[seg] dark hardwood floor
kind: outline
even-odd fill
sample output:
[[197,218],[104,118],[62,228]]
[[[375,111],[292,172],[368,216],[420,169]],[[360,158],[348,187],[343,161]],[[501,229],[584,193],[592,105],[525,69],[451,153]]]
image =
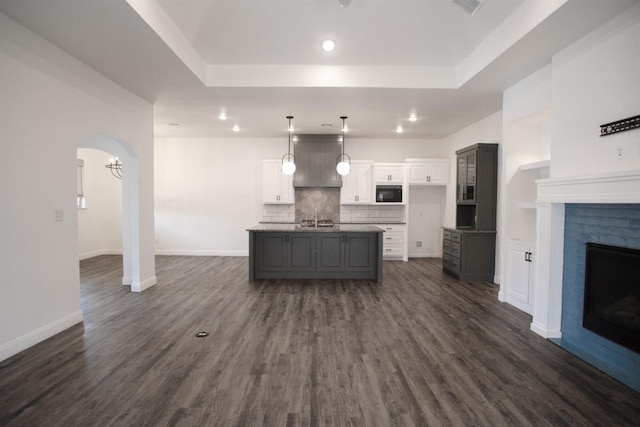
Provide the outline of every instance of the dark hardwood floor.
[[[0,426],[356,426],[592,426],[638,426],[640,422],[640,395],[529,330],[530,316],[498,301],[496,285],[460,283],[441,273],[440,260],[428,259],[384,263],[384,283],[343,280],[268,280],[247,284],[247,258],[197,257],[157,257],[158,286],[136,295],[121,285],[121,257],[103,256],[81,262],[82,304],[85,322],[0,363]],[[209,331],[208,338],[195,338],[197,331]]]

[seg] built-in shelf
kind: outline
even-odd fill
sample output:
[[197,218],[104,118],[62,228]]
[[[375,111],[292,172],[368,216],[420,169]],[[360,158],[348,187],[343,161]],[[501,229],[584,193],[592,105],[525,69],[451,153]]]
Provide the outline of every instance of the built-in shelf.
[[518,169],[522,171],[531,170],[535,170],[546,169],[550,168],[550,160],[543,160],[541,161],[533,162],[531,163],[521,164]]

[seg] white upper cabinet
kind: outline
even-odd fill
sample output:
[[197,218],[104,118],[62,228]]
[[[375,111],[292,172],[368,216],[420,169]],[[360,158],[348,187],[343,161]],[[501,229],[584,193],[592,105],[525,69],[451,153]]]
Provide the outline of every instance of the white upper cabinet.
[[376,184],[404,184],[405,174],[405,169],[404,165],[375,165],[373,169],[374,169],[374,180]]
[[373,188],[372,187],[372,161],[352,161],[351,166],[351,173],[342,177],[342,187],[340,191],[340,204],[370,204],[372,201]]
[[264,204],[294,204],[295,200],[293,182],[293,176],[283,174],[281,168],[281,161],[277,160],[264,160],[262,164],[262,183],[263,189],[262,191]]
[[407,159],[406,162],[408,174],[408,184],[413,185],[447,185],[449,180],[450,171],[449,173],[450,161],[447,159]]

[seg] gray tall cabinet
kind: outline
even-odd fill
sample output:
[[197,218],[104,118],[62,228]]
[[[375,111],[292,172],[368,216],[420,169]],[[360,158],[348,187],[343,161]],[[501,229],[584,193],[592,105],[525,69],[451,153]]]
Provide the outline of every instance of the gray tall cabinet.
[[443,271],[463,281],[470,282],[493,282],[495,269],[497,188],[498,144],[486,144],[480,143],[457,151],[456,220],[456,228],[443,228]]

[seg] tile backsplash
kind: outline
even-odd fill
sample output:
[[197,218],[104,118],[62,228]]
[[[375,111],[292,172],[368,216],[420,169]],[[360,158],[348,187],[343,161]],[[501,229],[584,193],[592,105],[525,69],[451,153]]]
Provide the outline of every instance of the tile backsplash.
[[342,205],[340,211],[340,216],[343,223],[374,223],[379,222],[383,223],[388,222],[403,222],[403,206],[398,205],[394,206],[362,205]]
[[291,223],[295,222],[295,205],[289,205],[263,204],[263,222],[284,222]]
[[310,187],[306,188],[295,188],[295,221],[300,222],[305,219],[314,219],[317,208],[318,215],[318,219],[325,220],[331,220],[335,223],[340,223],[340,188],[323,188]]
[[340,205],[340,188],[295,188],[295,205],[263,205],[263,222],[299,223],[304,219],[314,219],[316,207],[319,219],[329,219],[336,223],[400,223],[404,221],[404,206],[354,205]]

